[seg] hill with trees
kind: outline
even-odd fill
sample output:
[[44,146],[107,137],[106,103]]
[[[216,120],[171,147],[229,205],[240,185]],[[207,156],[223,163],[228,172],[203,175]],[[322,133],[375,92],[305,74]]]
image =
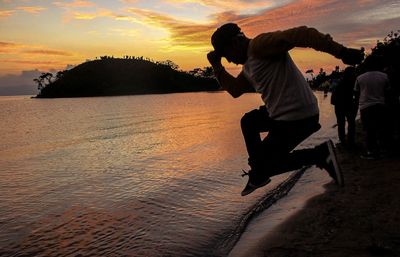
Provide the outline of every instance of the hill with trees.
[[218,83],[213,77],[212,68],[207,66],[204,69],[198,68],[188,72],[178,70],[178,66],[171,61],[156,62],[142,57],[134,57],[126,56],[123,58],[116,58],[103,56],[98,59],[80,64],[72,69],[64,71],[59,71],[55,76],[51,73],[42,73],[38,78],[34,79],[38,86],[39,91],[38,98],[77,97],[102,96],[169,93],[182,92],[211,91],[215,91],[220,90]]

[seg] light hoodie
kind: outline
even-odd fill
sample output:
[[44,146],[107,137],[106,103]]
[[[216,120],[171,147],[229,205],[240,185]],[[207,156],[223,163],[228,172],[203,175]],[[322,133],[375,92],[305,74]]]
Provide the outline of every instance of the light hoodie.
[[335,42],[329,34],[322,34],[315,29],[304,26],[283,31],[279,31],[260,34],[250,41],[247,54],[248,58],[243,67],[242,72],[257,92],[261,93],[262,98],[272,119],[291,121],[307,118],[318,114],[319,112],[317,100],[306,80],[289,55],[288,51],[296,47],[310,47],[316,50],[328,53],[338,58],[343,46]]
[[364,109],[378,104],[385,105],[385,93],[390,87],[389,80],[387,74],[379,71],[369,71],[357,77],[354,90],[360,92],[359,106],[360,110],[364,110]]

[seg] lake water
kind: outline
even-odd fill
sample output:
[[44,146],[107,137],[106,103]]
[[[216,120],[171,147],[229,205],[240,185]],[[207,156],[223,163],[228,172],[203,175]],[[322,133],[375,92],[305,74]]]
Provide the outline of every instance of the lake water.
[[[0,256],[224,256],[230,251],[220,245],[236,228],[245,214],[267,193],[288,177],[290,173],[274,177],[272,183],[246,197],[241,197],[240,193],[248,179],[240,177],[242,169],[248,169],[246,152],[240,129],[240,119],[243,114],[262,104],[258,94],[247,94],[235,100],[225,93],[186,93],[179,94],[63,99],[31,99],[25,96],[11,97],[0,97]],[[302,145],[311,146],[333,135],[334,115],[328,99],[316,92],[320,104],[322,129]]]

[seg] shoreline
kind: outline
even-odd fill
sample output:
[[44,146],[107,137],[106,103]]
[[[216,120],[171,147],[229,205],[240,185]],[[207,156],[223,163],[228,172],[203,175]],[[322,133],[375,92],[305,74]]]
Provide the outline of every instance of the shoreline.
[[[341,189],[332,182],[325,184],[326,191],[313,197],[280,224],[265,232],[263,237],[259,236],[259,240],[253,248],[251,256],[285,257],[322,256],[326,257],[343,256],[400,256],[400,159],[398,155],[377,160],[364,160],[360,158],[360,151],[356,149],[351,151],[337,146],[337,154],[345,179],[345,186]],[[234,255],[232,251],[230,256],[248,256],[249,249],[240,249],[248,255],[238,254]],[[259,220],[254,226],[262,226]],[[251,248],[244,243],[244,248]],[[357,135],[360,139],[364,137]],[[263,221],[268,223],[268,219]]]
[[304,208],[309,199],[318,195],[323,194],[326,190],[326,184],[331,182],[331,178],[318,168],[312,167],[307,170],[288,193],[286,196],[278,200],[278,202],[267,209],[254,218],[248,225],[245,231],[241,235],[240,239],[231,251],[228,256],[233,257],[263,256],[264,244],[265,238],[269,236],[274,229],[281,225]]

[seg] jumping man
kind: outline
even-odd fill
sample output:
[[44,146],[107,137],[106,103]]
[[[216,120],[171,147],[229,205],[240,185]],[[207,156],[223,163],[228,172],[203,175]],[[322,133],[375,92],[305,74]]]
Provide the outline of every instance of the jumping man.
[[[263,33],[252,39],[246,37],[239,27],[232,22],[219,27],[213,34],[210,40],[215,50],[208,53],[207,57],[213,68],[215,76],[223,89],[236,98],[247,92],[249,87],[253,87],[260,94],[265,105],[245,114],[241,120],[241,126],[249,158],[250,172],[243,174],[249,176],[248,182],[241,194],[244,196],[269,183],[272,176],[301,168],[307,165],[315,165],[326,170],[338,185],[343,185],[343,180],[339,166],[337,162],[333,142],[329,140],[313,148],[293,151],[295,147],[312,134],[320,129],[319,118],[319,111],[317,100],[305,79],[287,52],[295,47],[310,47],[316,50],[326,52],[340,59],[346,64],[353,65],[361,62],[364,56],[363,50],[348,48],[334,41],[331,36],[320,33],[315,29],[304,26],[282,31]],[[220,62],[223,56],[230,62],[244,65],[237,78],[228,73]],[[269,134],[262,140],[260,136],[261,131]]]

